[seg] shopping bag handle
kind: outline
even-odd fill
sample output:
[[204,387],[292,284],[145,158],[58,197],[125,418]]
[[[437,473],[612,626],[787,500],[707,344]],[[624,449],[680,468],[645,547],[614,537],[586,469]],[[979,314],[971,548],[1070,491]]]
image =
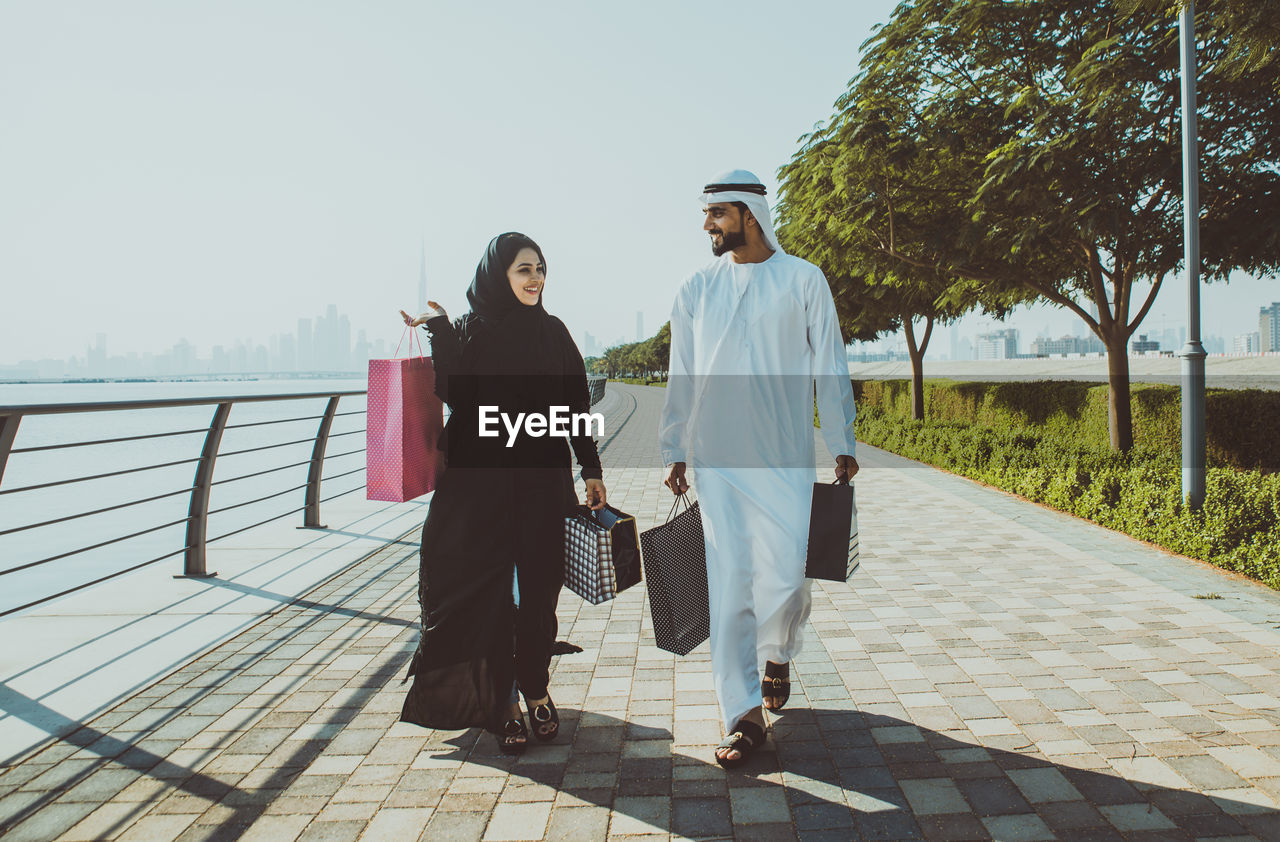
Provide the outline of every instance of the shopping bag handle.
[[677,494],[666,520],[668,523],[672,520],[676,513],[676,508],[682,500],[685,504],[685,510],[679,513],[682,514],[692,508],[692,507],[687,498],[687,492]]
[[425,356],[419,339],[416,331],[411,326],[407,325],[404,330],[393,354],[392,358],[397,359],[400,348],[404,341],[407,332],[410,337],[408,351],[412,353],[415,340],[418,342],[419,357]]

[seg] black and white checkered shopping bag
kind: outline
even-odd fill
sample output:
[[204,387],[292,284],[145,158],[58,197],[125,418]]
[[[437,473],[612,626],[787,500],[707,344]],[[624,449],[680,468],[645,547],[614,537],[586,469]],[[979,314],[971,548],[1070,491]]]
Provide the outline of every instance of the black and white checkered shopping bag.
[[579,506],[565,520],[565,583],[569,589],[590,603],[597,604],[616,597],[619,593],[641,581],[640,555],[636,524],[632,516],[606,505],[603,509],[594,512],[588,506]]
[[674,518],[669,514],[667,523],[641,533],[646,586],[657,647],[679,655],[685,655],[709,638],[710,622],[706,553],[700,509],[696,502],[691,506],[682,494],[676,501],[676,505],[683,499],[687,508]]
[[806,578],[847,582],[858,568],[860,551],[855,494],[853,484],[831,484],[815,483],[813,489],[806,561]]

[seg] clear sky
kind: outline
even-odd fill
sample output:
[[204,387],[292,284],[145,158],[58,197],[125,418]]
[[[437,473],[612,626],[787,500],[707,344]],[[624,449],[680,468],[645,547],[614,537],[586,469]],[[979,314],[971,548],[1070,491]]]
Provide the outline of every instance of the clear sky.
[[[771,186],[804,132],[824,118],[856,69],[859,45],[890,15],[894,2],[698,3],[334,2],[57,2],[0,0],[0,362],[81,354],[94,333],[107,333],[109,353],[162,351],[184,336],[207,355],[209,346],[285,333],[334,303],[373,339],[399,337],[398,308],[415,309],[420,248],[425,245],[429,292],[456,316],[465,309],[464,290],[489,237],[504,230],[524,230],[544,246],[549,270],[545,301],[580,341],[587,330],[603,341],[635,338],[635,313],[641,311],[649,334],[666,319],[676,284],[710,256],[696,197],[703,183],[727,168],[751,168]],[[1280,284],[1254,281],[1206,294],[1205,331],[1228,334],[1256,328],[1257,306],[1280,296]],[[1183,286],[1172,283],[1152,314],[1166,312],[1171,325],[1184,317]],[[1047,320],[1035,315],[1019,327],[1036,332]],[[1051,313],[1066,333],[1073,318]]]

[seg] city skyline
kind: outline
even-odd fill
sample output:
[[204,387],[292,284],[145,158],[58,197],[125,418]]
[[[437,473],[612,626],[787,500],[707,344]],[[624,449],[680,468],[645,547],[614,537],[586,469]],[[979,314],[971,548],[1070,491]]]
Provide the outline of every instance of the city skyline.
[[[104,369],[97,339],[105,336],[112,350],[117,350],[120,337],[99,328],[83,355],[0,358],[0,379],[104,377],[103,371],[129,372],[120,376],[143,376],[160,369],[163,376],[216,373],[279,373],[293,371],[359,371],[350,360],[335,368],[333,364],[344,358],[332,354],[303,369],[285,361],[292,355],[309,360],[303,323],[312,319],[300,318],[295,333],[273,332],[263,344],[255,336],[194,342],[184,334],[166,347],[140,347],[135,344],[107,357],[115,362]],[[1202,294],[1202,337],[1209,354],[1280,351],[1280,340],[1268,346],[1259,325],[1259,315],[1276,306],[1280,284],[1273,291],[1257,284],[1269,280],[1237,277],[1234,284],[1205,284]],[[937,327],[926,354],[927,359],[977,359],[978,336],[1010,327],[1020,335],[1018,355],[1031,354],[1033,340],[1092,336],[1083,321],[1067,310],[1044,304],[1017,307],[1001,322],[979,313],[968,313],[946,328],[962,326],[964,351],[958,358],[956,345],[939,341],[942,326]],[[398,313],[375,329],[351,327],[349,314],[341,314],[346,326],[337,329],[355,332],[356,340],[346,339],[347,353],[361,361],[391,353],[404,331]],[[453,317],[467,309],[464,283],[454,290],[428,290],[430,272],[426,237],[419,238],[415,289],[418,312],[426,311],[428,299],[438,299]],[[666,323],[666,306],[634,311],[634,338],[620,329],[608,343],[596,335],[600,328],[572,331],[583,357],[597,356],[607,348],[647,339],[643,329],[653,309],[662,314],[655,324]],[[1144,335],[1159,343],[1161,351],[1180,351],[1187,332],[1177,313],[1157,307],[1150,312],[1131,340]],[[850,343],[850,355],[905,354],[905,339],[902,330],[865,343]],[[1235,322],[1239,329],[1224,333],[1210,329],[1209,323]],[[1228,298],[1253,300],[1254,304],[1223,301]],[[204,366],[182,371],[183,364],[194,365],[200,360]],[[615,313],[625,320],[624,310],[618,307]],[[357,347],[366,349],[368,356],[360,356]],[[1224,302],[1232,312],[1224,317]],[[369,337],[377,329],[382,335]]]
[[[402,350],[404,356],[417,351],[403,348],[406,338],[401,323],[399,335],[370,338],[366,328],[352,328],[349,316],[330,303],[323,314],[298,319],[293,333],[273,333],[264,344],[248,337],[209,345],[206,352],[183,336],[168,349],[113,354],[109,334],[98,330],[82,355],[28,359],[0,364],[0,380],[112,379],[230,374],[335,373],[363,372],[368,359],[385,358]],[[966,334],[960,327],[964,320],[935,330],[925,357],[932,360],[972,360],[1083,353],[1103,354],[1101,342],[1087,330],[1083,322],[1075,318],[1075,330],[1058,334],[1047,324],[1033,332],[991,321],[990,326]],[[1261,344],[1260,329],[1226,337],[1213,334],[1203,334],[1205,350],[1211,355],[1271,352],[1280,351],[1280,347]],[[849,358],[906,357],[906,344],[900,333],[868,342],[853,342],[848,347]],[[605,343],[588,330],[575,340],[584,358],[599,355],[608,348],[643,340],[644,311],[635,311],[636,340],[620,335]],[[1130,342],[1153,342],[1160,352],[1178,352],[1187,338],[1185,325],[1136,331]],[[426,261],[423,252],[417,284],[419,303],[424,310],[428,295]],[[1270,313],[1280,314],[1280,303],[1258,308],[1260,320]],[[429,354],[429,345],[423,343],[423,351]],[[1280,325],[1280,316],[1271,324]]]
[[[333,303],[373,340],[399,337],[398,311],[422,303],[419,283],[455,317],[466,310],[465,290],[489,238],[504,230],[522,230],[540,243],[549,262],[545,304],[575,336],[630,337],[640,309],[647,332],[666,321],[679,283],[711,258],[697,196],[708,179],[736,166],[755,171],[777,201],[776,172],[798,149],[796,138],[830,116],[859,62],[857,46],[890,16],[896,2],[811,2],[802,16],[778,16],[775,5],[747,0],[729,17],[712,7],[666,2],[640,17],[606,4],[556,4],[539,10],[501,0],[495,5],[390,3],[376,16],[361,7],[303,5],[165,6],[134,0],[63,7],[20,0],[0,11],[0,77],[23,82],[0,87],[0,113],[10,117],[0,138],[0,222],[7,234],[0,252],[0,274],[11,293],[0,315],[0,364],[82,354],[87,335],[105,331],[112,354],[161,354],[184,338],[205,354],[214,345],[292,332],[298,318]],[[739,118],[692,82],[705,76],[705,44],[754,40],[770,32],[773,72],[753,81],[755,95],[770,104],[770,119],[743,132]],[[1238,314],[1276,299],[1275,281],[1236,277],[1229,286],[1205,286],[1203,332],[1229,337],[1246,329]],[[1144,329],[1185,321],[1185,280],[1170,275]],[[1070,314],[1031,315],[1011,323],[1025,334],[1049,320],[1058,334],[1070,331]],[[539,34],[539,61],[525,61],[531,25]],[[484,37],[493,60],[474,62],[476,37]],[[977,315],[961,325],[966,334],[983,329]]]

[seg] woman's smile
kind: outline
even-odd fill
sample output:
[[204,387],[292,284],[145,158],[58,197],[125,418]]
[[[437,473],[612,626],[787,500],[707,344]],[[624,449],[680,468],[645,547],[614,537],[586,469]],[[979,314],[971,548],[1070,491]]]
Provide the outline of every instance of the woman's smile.
[[527,247],[520,250],[507,273],[513,294],[522,305],[534,306],[539,303],[541,291],[545,285],[545,267],[538,252]]

